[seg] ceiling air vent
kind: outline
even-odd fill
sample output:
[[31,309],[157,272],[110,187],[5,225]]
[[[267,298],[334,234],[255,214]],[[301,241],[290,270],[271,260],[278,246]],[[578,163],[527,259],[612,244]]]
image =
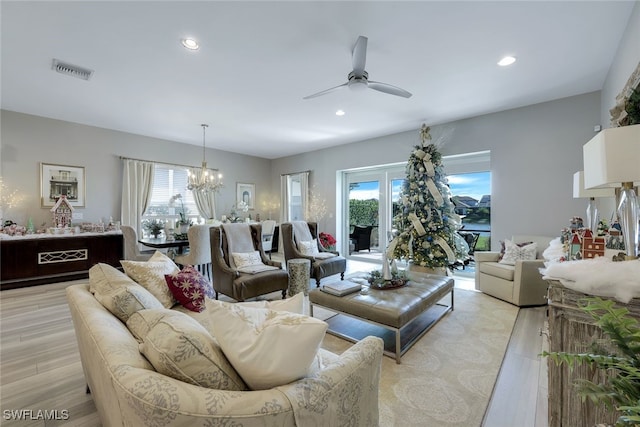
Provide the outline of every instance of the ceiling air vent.
[[67,63],[61,61],[57,59],[53,59],[52,69],[60,73],[85,80],[89,80],[95,71],[88,69]]

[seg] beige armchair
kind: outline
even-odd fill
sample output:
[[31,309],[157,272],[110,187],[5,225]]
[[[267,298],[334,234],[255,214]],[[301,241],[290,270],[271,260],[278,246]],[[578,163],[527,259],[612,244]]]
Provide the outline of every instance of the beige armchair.
[[500,252],[475,252],[475,285],[477,289],[487,294],[518,306],[534,306],[547,304],[547,282],[543,280],[539,269],[544,267],[542,254],[554,237],[522,235],[524,236],[513,236],[513,243],[536,242],[537,246],[536,260],[527,261],[519,260],[513,265],[498,263]]

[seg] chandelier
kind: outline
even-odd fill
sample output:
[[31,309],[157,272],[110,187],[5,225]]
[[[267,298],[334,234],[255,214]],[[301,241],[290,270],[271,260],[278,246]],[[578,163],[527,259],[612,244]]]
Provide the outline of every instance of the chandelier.
[[203,160],[201,169],[195,173],[190,170],[188,172],[188,183],[187,188],[191,191],[197,191],[203,193],[215,193],[223,186],[222,179],[222,174],[207,168],[205,149],[205,140],[207,124],[202,124],[203,132]]

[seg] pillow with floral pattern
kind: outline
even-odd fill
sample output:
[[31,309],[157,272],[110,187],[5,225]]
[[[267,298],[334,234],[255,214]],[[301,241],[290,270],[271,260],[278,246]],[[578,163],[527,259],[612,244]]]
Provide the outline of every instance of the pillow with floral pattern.
[[314,239],[310,241],[299,241],[298,244],[298,248],[300,252],[304,255],[315,256],[319,254],[318,245],[317,246],[317,241],[318,240]]
[[213,291],[209,282],[194,266],[188,265],[181,270],[165,276],[166,283],[173,296],[181,305],[190,310],[196,312],[202,312],[205,308],[205,296],[211,296]]
[[160,301],[165,308],[170,308],[176,303],[166,284],[164,277],[167,274],[171,274],[180,271],[178,267],[169,257],[158,251],[156,251],[152,257],[147,261],[141,261],[121,260],[120,262],[127,276],[131,278],[146,289]]

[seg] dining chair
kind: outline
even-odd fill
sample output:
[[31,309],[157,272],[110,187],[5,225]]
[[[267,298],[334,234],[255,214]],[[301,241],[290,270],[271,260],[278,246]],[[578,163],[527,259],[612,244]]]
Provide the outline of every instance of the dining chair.
[[262,245],[264,252],[268,254],[271,260],[272,245],[273,246],[274,233],[276,224],[276,220],[266,220],[262,222]]
[[194,225],[189,228],[187,232],[189,243],[189,249],[188,253],[175,256],[174,261],[182,266],[189,265],[195,266],[201,273],[211,279],[211,271],[210,267],[212,258],[211,257],[211,248],[209,234],[210,225],[206,224],[204,225]]
[[138,243],[137,234],[134,228],[126,225],[123,225],[120,227],[123,234],[124,248],[124,260],[147,261],[152,255],[152,253],[142,253],[139,248]]

